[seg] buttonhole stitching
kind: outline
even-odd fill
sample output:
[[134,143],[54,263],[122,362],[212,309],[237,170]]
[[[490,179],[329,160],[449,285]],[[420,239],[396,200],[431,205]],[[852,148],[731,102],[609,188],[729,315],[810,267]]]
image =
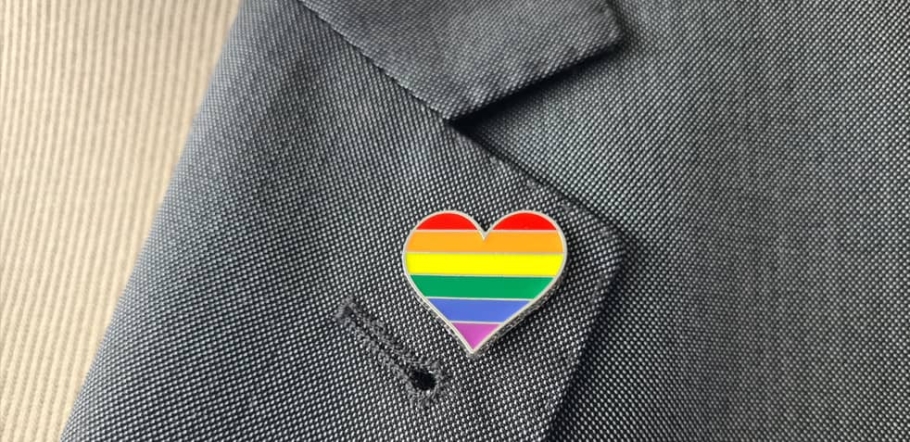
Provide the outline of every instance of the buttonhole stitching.
[[337,310],[336,319],[354,333],[367,347],[374,354],[379,356],[380,362],[402,381],[409,399],[414,403],[422,407],[428,406],[440,397],[440,393],[445,390],[449,377],[439,363],[415,356],[402,345],[395,340],[380,322],[376,320],[361,308],[353,299],[349,299]]

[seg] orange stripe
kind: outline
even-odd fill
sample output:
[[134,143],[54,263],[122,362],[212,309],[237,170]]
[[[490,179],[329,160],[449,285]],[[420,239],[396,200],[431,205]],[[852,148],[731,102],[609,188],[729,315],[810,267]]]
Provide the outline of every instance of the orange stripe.
[[556,231],[550,232],[540,232],[496,231],[490,232],[485,241],[479,232],[448,232],[414,231],[407,245],[407,252],[460,252],[483,253],[560,253],[564,252],[561,236]]

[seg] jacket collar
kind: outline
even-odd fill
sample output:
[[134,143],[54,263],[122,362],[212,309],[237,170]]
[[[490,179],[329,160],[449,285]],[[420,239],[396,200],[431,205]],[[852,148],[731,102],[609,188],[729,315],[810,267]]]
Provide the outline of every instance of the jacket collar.
[[602,0],[572,0],[560,1],[538,0],[470,0],[447,2],[432,0],[393,1],[381,0],[300,0],[408,91],[446,119],[458,118],[611,48],[621,40],[620,28],[610,7]]

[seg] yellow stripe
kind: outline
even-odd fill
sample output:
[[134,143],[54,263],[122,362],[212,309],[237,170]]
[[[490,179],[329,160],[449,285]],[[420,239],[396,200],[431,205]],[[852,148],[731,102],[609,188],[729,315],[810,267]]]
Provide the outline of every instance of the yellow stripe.
[[528,233],[521,231],[492,231],[485,238],[477,231],[456,232],[418,231],[412,233],[407,245],[407,252],[458,252],[491,253],[562,253],[564,249],[562,236],[558,232],[554,231]]
[[406,268],[410,274],[482,276],[487,275],[514,276],[556,276],[559,272],[564,259],[564,254],[450,254],[428,253],[405,253],[405,260]]

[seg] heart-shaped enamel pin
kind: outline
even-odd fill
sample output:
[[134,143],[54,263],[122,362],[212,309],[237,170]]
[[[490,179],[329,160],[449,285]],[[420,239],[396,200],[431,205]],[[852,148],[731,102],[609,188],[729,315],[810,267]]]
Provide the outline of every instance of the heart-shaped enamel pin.
[[474,355],[544,301],[560,277],[567,259],[566,241],[562,231],[552,219],[538,212],[518,211],[501,218],[486,232],[470,217],[456,210],[434,213],[420,221],[407,238],[403,252],[404,273],[423,303],[445,322],[470,355]]

